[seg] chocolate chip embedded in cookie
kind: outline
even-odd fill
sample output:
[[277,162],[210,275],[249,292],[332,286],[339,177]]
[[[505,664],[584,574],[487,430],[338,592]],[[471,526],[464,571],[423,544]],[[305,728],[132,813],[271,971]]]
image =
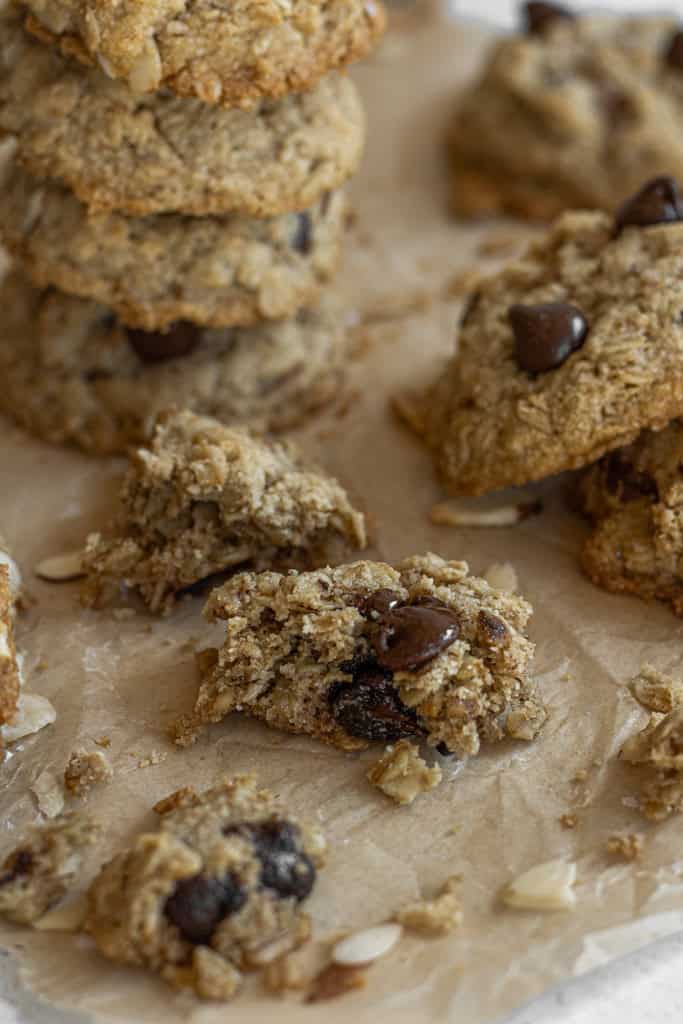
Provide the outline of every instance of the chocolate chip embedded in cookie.
[[325,858],[325,842],[320,832],[284,815],[271,792],[258,789],[254,776],[238,775],[199,795],[187,787],[156,805],[161,818],[157,831],[143,834],[104,867],[89,889],[85,928],[103,954],[116,962],[143,966],[155,971],[176,988],[192,989],[200,998],[224,1000],[236,994],[244,970],[255,969],[305,942],[311,927],[301,905],[314,889],[317,873]]
[[670,177],[658,177],[648,182],[632,197],[621,206],[615,217],[615,230],[618,234],[626,227],[632,225],[642,227],[663,223],[680,222],[683,218],[683,204],[676,181]]
[[467,565],[430,555],[407,559],[395,568],[379,562],[360,562],[303,573],[243,573],[212,593],[205,612],[210,621],[226,621],[224,647],[199,658],[202,677],[194,712],[179,721],[174,734],[181,746],[193,742],[202,727],[238,710],[287,731],[306,733],[345,750],[362,749],[372,742],[392,743],[405,738],[420,740],[463,757],[478,752],[482,742],[498,740],[507,735],[531,740],[543,724],[545,712],[529,674],[534,649],[524,633],[532,610],[524,599],[493,590],[482,580],[469,575]]
[[568,303],[553,302],[534,305],[515,304],[509,308],[509,317],[515,340],[515,357],[520,369],[533,374],[547,372],[559,366],[584,343],[588,330],[588,324],[581,311],[575,306]]

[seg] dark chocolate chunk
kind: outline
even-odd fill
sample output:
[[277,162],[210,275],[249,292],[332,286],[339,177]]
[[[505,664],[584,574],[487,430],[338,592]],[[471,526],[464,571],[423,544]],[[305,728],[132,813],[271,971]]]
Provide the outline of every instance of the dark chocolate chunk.
[[274,820],[258,826],[252,826],[251,831],[256,854],[263,865],[260,880],[262,885],[273,890],[282,898],[293,897],[298,901],[305,899],[313,889],[316,877],[316,870],[308,855],[301,849],[299,828],[286,821]]
[[373,741],[392,742],[406,737],[423,735],[423,729],[419,726],[415,711],[403,704],[391,683],[379,673],[374,678],[368,674],[363,681],[348,683],[338,682],[331,687],[328,699],[333,716],[349,735]]
[[382,588],[373,592],[363,599],[359,607],[361,614],[368,618],[375,619],[382,616],[400,604],[404,603],[404,599],[398,593],[387,588]]
[[17,878],[30,872],[34,859],[32,854],[29,850],[19,849],[8,856],[2,866],[2,872],[0,875],[0,887],[9,884]]
[[201,338],[201,329],[195,325],[185,321],[178,321],[166,332],[150,332],[130,328],[126,330],[129,343],[141,360],[146,363],[155,363],[191,354],[199,345]]
[[672,34],[663,51],[663,59],[665,64],[672,69],[679,71],[683,70],[683,30],[678,29]]
[[385,614],[379,622],[371,637],[377,663],[382,668],[392,671],[415,671],[430,661],[455,641],[459,634],[459,623],[455,614],[447,606],[431,601],[427,603],[398,607]]
[[174,890],[165,903],[164,912],[167,918],[176,925],[185,939],[194,944],[208,944],[216,928],[223,919],[239,910],[245,903],[247,894],[240,882],[231,874],[219,879],[199,874],[178,882]]
[[644,227],[664,223],[677,222],[683,220],[683,206],[676,181],[668,176],[662,176],[650,180],[633,196],[621,205],[615,217],[615,234],[617,235],[627,226],[637,226]]
[[541,35],[551,26],[558,21],[567,21],[574,20],[575,16],[571,10],[564,6],[539,0],[531,0],[523,6],[523,22],[525,31],[532,35]]
[[620,452],[616,451],[610,454],[607,459],[605,483],[608,491],[624,502],[629,502],[644,497],[650,497],[657,501],[659,497],[656,481],[649,475],[636,469],[628,460],[624,459]]
[[310,214],[306,210],[297,215],[297,225],[291,243],[292,248],[303,255],[309,255],[312,245],[312,220]]
[[531,374],[543,373],[558,367],[576,350],[582,346],[588,333],[588,324],[581,310],[572,304],[561,302],[550,302],[534,305],[517,304],[510,307],[508,314],[515,341],[515,357],[519,368]]

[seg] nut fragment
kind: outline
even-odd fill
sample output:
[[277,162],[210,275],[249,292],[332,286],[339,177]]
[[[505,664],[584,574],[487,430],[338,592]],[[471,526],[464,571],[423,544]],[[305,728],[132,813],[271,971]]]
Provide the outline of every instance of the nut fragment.
[[519,909],[546,911],[573,909],[576,904],[576,895],[573,888],[576,878],[576,863],[555,859],[535,866],[520,875],[507,886],[502,895],[502,900],[506,905]]
[[495,508],[486,509],[469,506],[460,503],[456,504],[448,502],[438,503],[432,507],[430,517],[432,522],[438,525],[443,525],[465,527],[503,527],[517,524],[531,516],[539,514],[542,510],[542,503],[537,500],[516,504],[499,506]]
[[332,959],[335,964],[347,967],[367,965],[387,954],[398,942],[402,934],[402,926],[397,923],[387,923],[353,933],[337,943],[332,950]]
[[35,574],[40,578],[50,582],[66,582],[77,579],[85,575],[82,563],[83,553],[74,551],[46,558],[35,567]]

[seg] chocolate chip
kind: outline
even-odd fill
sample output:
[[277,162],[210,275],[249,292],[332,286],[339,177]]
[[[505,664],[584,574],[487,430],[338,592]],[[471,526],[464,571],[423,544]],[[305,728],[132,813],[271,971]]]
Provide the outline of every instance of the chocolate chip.
[[508,636],[508,629],[504,621],[497,616],[485,610],[481,610],[478,616],[478,631],[480,640],[486,645],[497,644],[503,642]]
[[442,756],[454,756],[450,750],[447,746],[445,742],[441,741],[436,747],[437,752]]
[[185,321],[178,321],[166,332],[148,332],[136,329],[127,329],[127,335],[129,343],[141,360],[146,363],[154,363],[189,355],[198,347],[201,339],[201,329],[195,325]]
[[644,497],[651,497],[657,500],[659,496],[656,482],[649,474],[639,471],[617,451],[610,454],[607,459],[605,483],[608,491],[624,502],[629,502]]
[[371,619],[375,619],[384,615],[398,605],[404,602],[400,594],[387,588],[382,588],[366,596],[359,605],[359,610],[362,615]]
[[178,882],[174,890],[165,903],[164,912],[167,918],[176,925],[185,939],[194,944],[205,944],[209,942],[216,928],[224,918],[237,911],[244,905],[247,897],[245,889],[235,877],[229,874],[220,879],[201,875],[196,875]]
[[308,855],[301,849],[299,828],[286,821],[274,820],[258,826],[250,826],[256,854],[262,865],[260,880],[263,886],[273,890],[282,898],[293,897],[298,901],[305,899],[312,891],[316,878],[316,870]]
[[436,606],[432,602],[417,605],[398,607],[390,611],[379,621],[371,637],[377,663],[382,668],[392,671],[415,671],[430,661],[455,641],[459,634],[459,623],[454,613],[446,606]]
[[17,878],[28,873],[32,868],[34,859],[32,853],[27,850],[19,849],[11,854],[5,861],[2,867],[2,874],[0,874],[0,887],[9,884]]
[[312,245],[312,220],[310,214],[306,210],[297,215],[297,226],[291,244],[292,248],[303,255],[309,255]]
[[683,30],[676,30],[671,36],[663,51],[663,59],[665,64],[669,67],[678,71],[683,70]]
[[375,677],[367,676],[363,681],[351,683],[336,683],[330,690],[328,699],[333,716],[349,735],[373,741],[392,742],[406,737],[423,735],[423,731],[419,725],[415,711],[403,704],[391,683],[378,673]]
[[574,20],[575,16],[572,11],[563,6],[539,0],[531,0],[523,6],[523,18],[524,28],[527,33],[533,35],[541,35],[557,21],[567,21]]
[[670,176],[662,176],[650,180],[632,197],[619,208],[615,217],[615,235],[619,234],[624,227],[632,225],[644,227],[657,224],[677,222],[683,220],[683,206],[676,181]]
[[520,369],[533,374],[546,372],[560,366],[572,353],[583,345],[588,332],[588,324],[580,309],[568,303],[550,302],[536,305],[517,304],[510,307],[508,314],[515,341],[515,357]]

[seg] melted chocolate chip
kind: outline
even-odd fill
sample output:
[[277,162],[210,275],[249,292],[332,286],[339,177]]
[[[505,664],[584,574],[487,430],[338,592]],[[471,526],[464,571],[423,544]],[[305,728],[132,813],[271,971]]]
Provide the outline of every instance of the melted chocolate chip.
[[391,609],[378,623],[371,637],[377,663],[380,667],[392,671],[415,671],[430,661],[455,641],[459,634],[459,623],[454,613],[445,606],[437,606],[432,602],[419,605],[408,605]]
[[403,602],[403,599],[400,594],[387,588],[382,588],[366,596],[359,606],[360,613],[367,618],[375,619],[384,615]]
[[2,875],[0,873],[0,887],[9,884],[17,878],[28,873],[31,869],[33,865],[33,856],[30,851],[19,849],[11,854],[5,861],[3,865]]
[[481,610],[478,616],[478,628],[479,636],[485,645],[497,644],[502,642],[508,637],[508,629],[504,621],[497,616],[485,610]]
[[531,0],[523,6],[523,19],[525,31],[532,35],[541,35],[556,22],[574,20],[575,16],[572,11],[565,7],[560,5],[539,0]]
[[247,896],[245,889],[235,877],[229,874],[220,879],[198,875],[179,881],[166,902],[164,912],[167,918],[176,925],[185,939],[194,944],[205,944],[209,942],[216,928],[224,918],[239,910],[245,903]]
[[295,232],[291,242],[292,248],[303,255],[308,255],[312,247],[312,220],[310,214],[306,210],[297,215],[297,224]]
[[608,491],[624,502],[629,502],[644,497],[651,497],[655,499],[659,497],[656,481],[648,474],[638,471],[633,465],[623,458],[619,452],[614,452],[607,458],[607,464],[605,482]]
[[576,350],[582,346],[588,333],[588,324],[580,309],[568,303],[552,302],[535,305],[514,305],[509,308],[508,315],[515,341],[515,357],[519,368],[531,374],[543,373],[558,367]]
[[663,51],[663,59],[665,64],[672,69],[679,71],[683,70],[683,30],[676,30],[672,35],[669,40]]
[[628,225],[644,227],[662,223],[677,222],[683,220],[683,206],[676,181],[672,177],[662,176],[650,180],[632,197],[620,207],[615,217],[615,234],[617,235]]
[[148,332],[130,328],[126,330],[129,343],[141,360],[146,363],[154,363],[189,355],[198,347],[201,339],[201,329],[195,325],[184,321],[178,321],[166,332]]
[[391,683],[381,673],[373,677],[368,675],[361,681],[350,683],[335,683],[331,689],[328,698],[333,716],[349,735],[373,741],[392,742],[406,737],[423,735],[423,731],[419,725],[415,711],[404,705]]

